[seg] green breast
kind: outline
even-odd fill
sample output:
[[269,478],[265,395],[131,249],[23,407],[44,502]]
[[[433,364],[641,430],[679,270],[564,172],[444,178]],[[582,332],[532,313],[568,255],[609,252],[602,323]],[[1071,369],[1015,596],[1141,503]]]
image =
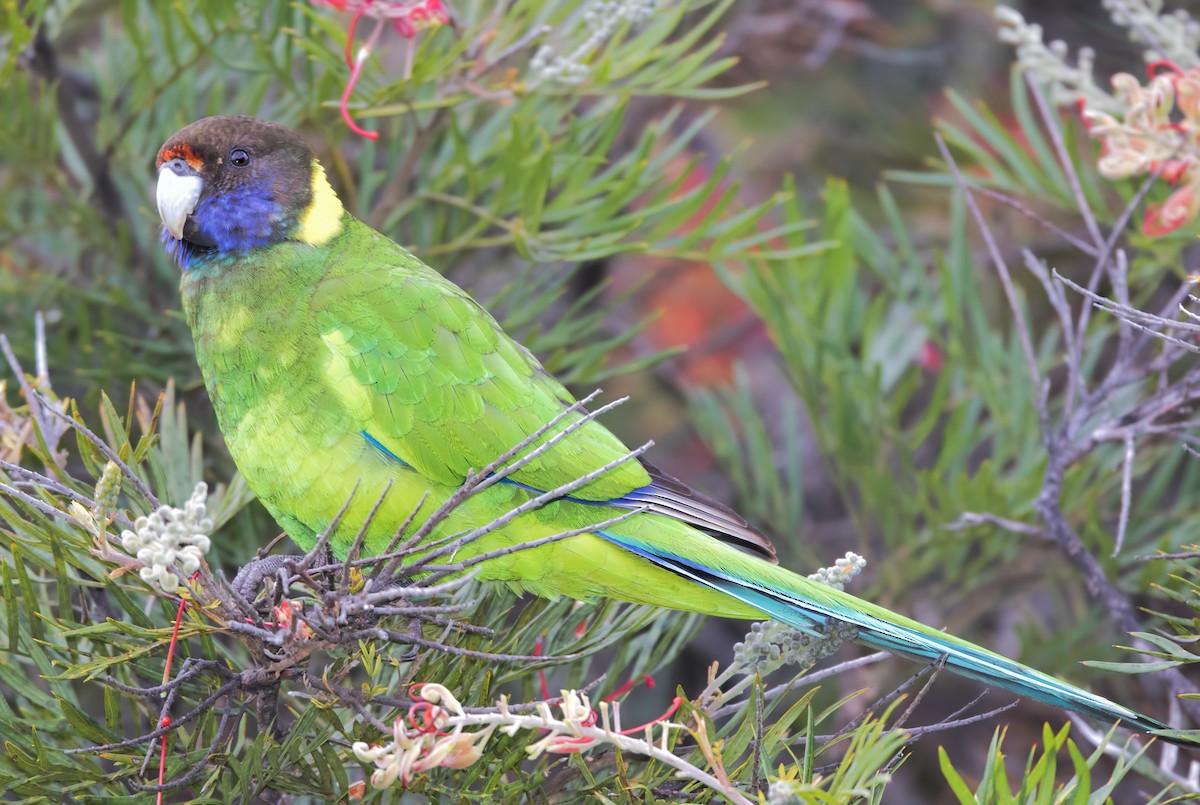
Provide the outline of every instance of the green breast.
[[197,359],[230,453],[252,489],[301,546],[311,541],[313,532],[323,528],[345,499],[361,469],[364,446],[346,396],[352,386],[331,367],[310,306],[314,289],[327,271],[327,251],[297,244],[280,244],[247,258],[185,273],[181,285],[184,310],[193,333]]

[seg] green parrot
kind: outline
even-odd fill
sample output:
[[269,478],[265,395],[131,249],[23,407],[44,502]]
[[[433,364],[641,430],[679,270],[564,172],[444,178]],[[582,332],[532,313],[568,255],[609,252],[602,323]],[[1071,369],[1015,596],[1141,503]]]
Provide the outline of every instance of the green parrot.
[[[471,471],[485,466],[572,406],[574,398],[468,294],[344,209],[305,140],[285,127],[248,117],[232,116],[200,119],[171,136],[157,154],[157,201],[166,249],[181,270],[181,296],[202,373],[230,452],[252,490],[300,548],[310,549],[350,497],[354,500],[330,539],[334,553],[344,557],[359,527],[390,483],[365,542],[366,554],[379,554],[426,493],[433,507],[447,500]],[[642,460],[629,460],[561,499],[535,509],[458,551],[457,560],[599,523],[641,508],[622,522],[481,562],[478,577],[544,597],[608,598],[733,618],[773,618],[813,636],[838,626],[851,626],[860,642],[921,661],[944,661],[946,669],[1058,707],[1150,732],[1169,728],[1161,722],[997,654],[777,566],[773,545],[738,514]],[[627,454],[624,444],[593,419],[530,463],[456,508],[430,539],[474,529],[541,493],[579,478]],[[583,416],[574,410],[558,428]]]

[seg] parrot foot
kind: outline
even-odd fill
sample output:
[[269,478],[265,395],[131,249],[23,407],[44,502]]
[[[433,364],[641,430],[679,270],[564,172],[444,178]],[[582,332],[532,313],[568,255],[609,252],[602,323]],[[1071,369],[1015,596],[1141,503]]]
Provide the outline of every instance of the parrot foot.
[[[415,660],[418,656],[419,650],[417,645],[412,645],[408,651],[397,659],[402,662],[410,662]],[[417,620],[411,620],[408,625],[408,633],[412,636],[418,638],[422,637],[421,623]]]
[[240,569],[231,584],[234,591],[239,595],[247,600],[253,600],[256,596],[257,589],[265,579],[275,576],[289,563],[296,563],[301,557],[286,555],[271,555],[254,559]]

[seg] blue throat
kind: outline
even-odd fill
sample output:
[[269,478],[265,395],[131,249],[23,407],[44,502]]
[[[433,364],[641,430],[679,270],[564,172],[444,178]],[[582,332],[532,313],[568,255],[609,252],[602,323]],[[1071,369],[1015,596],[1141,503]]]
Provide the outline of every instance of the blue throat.
[[167,253],[183,271],[277,242],[295,227],[296,214],[287,212],[267,194],[250,192],[216,194],[200,201],[192,215],[200,230],[213,245],[205,246],[175,238],[163,227],[161,240]]

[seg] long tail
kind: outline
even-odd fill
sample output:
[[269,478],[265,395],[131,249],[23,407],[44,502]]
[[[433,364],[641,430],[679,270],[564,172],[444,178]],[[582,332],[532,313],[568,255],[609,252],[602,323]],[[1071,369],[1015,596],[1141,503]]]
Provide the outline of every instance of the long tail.
[[[1166,724],[951,635],[937,631],[908,618],[773,565],[753,560],[716,562],[701,564],[627,536],[603,531],[601,537],[687,579],[723,593],[805,633],[820,637],[827,626],[839,623],[855,626],[860,642],[923,662],[943,660],[946,668],[958,674],[1007,689],[1019,695],[1081,714],[1109,725],[1116,722],[1149,733],[1173,729]],[[1195,748],[1198,743],[1160,734],[1164,740]],[[727,555],[712,558],[729,560]]]

